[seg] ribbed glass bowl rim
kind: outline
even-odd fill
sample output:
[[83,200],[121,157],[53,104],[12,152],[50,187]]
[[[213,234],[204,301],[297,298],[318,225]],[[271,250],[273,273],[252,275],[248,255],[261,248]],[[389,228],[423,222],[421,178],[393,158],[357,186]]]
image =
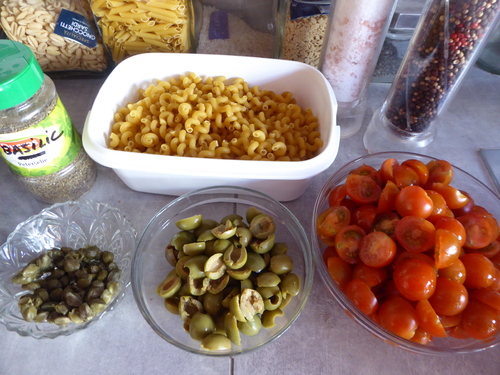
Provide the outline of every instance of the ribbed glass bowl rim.
[[[121,210],[106,203],[93,200],[82,200],[78,201],[68,201],[56,203],[42,209],[39,213],[29,216],[28,218],[16,225],[15,229],[8,235],[6,241],[0,245],[0,250],[8,245],[22,228],[30,224],[35,221],[39,220],[49,213],[54,211],[60,207],[67,206],[79,206],[77,207],[88,206],[103,207],[107,210],[117,213],[122,220],[127,223],[128,228],[133,236],[134,241],[134,245],[130,252],[131,255],[135,254],[137,242],[137,232],[132,223]],[[94,324],[99,321],[116,307],[123,299],[127,290],[131,284],[131,263],[127,270],[126,282],[122,290],[105,309],[97,316],[86,323],[79,325],[73,325],[71,330],[46,332],[38,335],[32,335],[8,324],[1,319],[0,322],[10,331],[18,333],[20,336],[31,337],[39,340],[48,339],[54,339],[60,336],[68,336],[76,332],[86,328]]]
[[[314,264],[311,244],[303,226],[291,211],[281,203],[268,195],[252,189],[243,187],[227,185],[221,185],[201,188],[182,195],[173,200],[157,212],[147,225],[141,235],[138,242],[137,249],[132,262],[132,288],[134,297],[137,305],[145,320],[158,335],[171,344],[188,352],[210,357],[233,357],[238,355],[252,352],[279,338],[293,323],[301,313],[308,300],[312,287],[314,276]],[[303,298],[296,311],[288,322],[273,336],[259,344],[249,348],[240,350],[236,349],[229,351],[220,352],[197,349],[187,346],[173,339],[159,328],[148,313],[143,300],[143,295],[141,287],[141,282],[143,258],[144,253],[140,251],[145,236],[150,228],[166,211],[170,210],[181,202],[186,200],[193,196],[207,194],[255,195],[280,207],[294,225],[300,237],[300,242],[304,244],[304,269],[305,279],[301,285],[301,291]]]
[[[385,151],[367,154],[352,160],[341,167],[330,176],[321,188],[314,205],[311,223],[311,240],[316,270],[328,291],[346,312],[350,317],[376,337],[388,343],[407,351],[422,354],[442,356],[449,355],[473,353],[492,348],[500,343],[500,333],[490,342],[483,342],[484,345],[458,349],[442,347],[428,346],[412,342],[404,339],[384,329],[363,313],[348,299],[331,277],[322,256],[321,246],[316,235],[315,222],[320,213],[330,190],[345,179],[350,171],[363,162],[378,159],[382,160],[395,157],[399,162],[413,158],[421,160],[437,160],[441,158],[412,152],[396,151]],[[465,177],[500,201],[500,197],[490,188],[466,171],[452,164],[455,171]]]

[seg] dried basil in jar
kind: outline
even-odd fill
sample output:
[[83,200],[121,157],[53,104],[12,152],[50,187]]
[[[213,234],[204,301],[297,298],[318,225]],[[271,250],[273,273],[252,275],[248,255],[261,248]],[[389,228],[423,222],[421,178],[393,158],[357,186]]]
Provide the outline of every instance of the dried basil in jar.
[[87,154],[82,146],[81,138],[72,123],[70,118],[57,94],[53,81],[43,73],[31,50],[23,44],[8,40],[0,40],[0,155],[7,164],[13,174],[22,185],[38,199],[50,203],[60,202],[78,199],[93,186],[97,172],[97,167]]

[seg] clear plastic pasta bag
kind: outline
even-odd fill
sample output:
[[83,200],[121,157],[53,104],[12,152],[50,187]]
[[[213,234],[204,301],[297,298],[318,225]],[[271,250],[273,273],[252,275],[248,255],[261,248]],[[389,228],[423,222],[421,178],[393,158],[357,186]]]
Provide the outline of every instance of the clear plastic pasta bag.
[[61,75],[100,74],[107,72],[109,65],[109,59],[93,19],[88,3],[84,0],[2,0],[0,4],[0,20],[3,31],[8,39],[22,43],[30,47],[43,71],[51,75]]
[[192,52],[196,51],[194,32],[194,13],[192,0],[89,0],[91,8],[101,32],[104,43],[108,48],[114,62],[119,63],[129,56],[149,52]]

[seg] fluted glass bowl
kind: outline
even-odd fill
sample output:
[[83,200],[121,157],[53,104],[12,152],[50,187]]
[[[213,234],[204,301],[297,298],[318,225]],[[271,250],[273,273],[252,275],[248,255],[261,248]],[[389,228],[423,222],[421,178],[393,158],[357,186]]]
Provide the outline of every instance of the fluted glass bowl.
[[[328,206],[328,195],[334,187],[344,182],[351,171],[365,164],[379,169],[383,161],[390,158],[396,158],[399,163],[409,159],[417,159],[426,163],[436,158],[419,154],[404,152],[381,152],[363,156],[353,160],[339,169],[326,181],[315,202],[312,221],[312,243],[316,269],[332,297],[339,303],[346,313],[370,333],[388,343],[408,351],[422,354],[441,355],[471,353],[481,351],[500,344],[500,332],[490,339],[484,341],[473,339],[457,339],[452,337],[436,338],[426,345],[419,344],[402,338],[386,330],[366,315],[352,303],[329,274],[328,269],[323,258],[323,254],[326,247],[315,234],[316,219]],[[476,204],[486,207],[496,218],[500,220],[500,198],[490,189],[480,181],[460,168],[454,166],[454,175],[451,185],[459,189],[470,193]]]
[[[309,240],[301,224],[287,208],[272,198],[259,192],[245,188],[222,186],[201,189],[181,196],[164,207],[155,215],[142,233],[133,262],[132,275],[132,289],[138,306],[146,321],[158,335],[171,344],[192,353],[210,356],[232,356],[252,351],[263,347],[279,337],[288,329],[297,318],[305,305],[311,290],[313,278],[312,254]],[[207,219],[220,220],[228,214],[237,214],[245,218],[247,209],[254,206],[261,212],[272,216],[276,225],[276,242],[285,242],[289,247],[288,253],[293,259],[293,272],[299,276],[301,284],[300,291],[283,310],[283,315],[276,318],[274,328],[262,328],[256,336],[241,335],[241,346],[234,345],[228,350],[209,351],[201,348],[200,341],[194,340],[185,329],[181,317],[168,311],[164,305],[164,300],[156,292],[157,287],[174,267],[166,260],[165,249],[175,234],[181,230],[174,224],[178,220],[200,214]],[[239,281],[235,285],[240,286]]]
[[[0,253],[0,322],[4,324],[8,330],[16,332],[22,336],[30,336],[37,339],[52,338],[62,335],[69,335],[76,331],[83,329],[95,323],[118,305],[123,298],[126,290],[130,284],[131,264],[136,245],[136,232],[129,220],[117,209],[102,203],[87,201],[70,202],[56,204],[43,210],[38,214],[19,224],[16,228],[8,237],[6,242],[2,245]],[[119,289],[114,298],[101,313],[84,323],[78,324],[71,323],[65,326],[45,322],[41,323],[27,322],[22,317],[18,304],[21,297],[30,293],[19,285],[12,282],[12,278],[17,272],[22,270],[28,263],[46,251],[55,248],[68,247],[75,249],[96,245],[101,251],[108,250],[114,254],[114,260],[122,272],[119,282]]]

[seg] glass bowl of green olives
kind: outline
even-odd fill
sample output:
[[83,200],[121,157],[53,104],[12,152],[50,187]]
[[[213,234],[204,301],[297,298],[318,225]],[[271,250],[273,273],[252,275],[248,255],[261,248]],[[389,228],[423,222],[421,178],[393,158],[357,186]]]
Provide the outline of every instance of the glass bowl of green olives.
[[132,258],[137,242],[137,234],[130,221],[117,209],[106,204],[92,201],[69,201],[48,207],[18,225],[1,247],[0,256],[0,322],[4,324],[8,330],[16,332],[22,336],[30,336],[37,339],[54,338],[63,335],[69,335],[98,321],[118,305],[123,298],[126,290],[130,284]]
[[140,237],[132,268],[132,288],[139,310],[153,330],[166,341],[189,352],[210,356],[232,356],[256,350],[278,338],[293,324],[306,304],[313,283],[313,267],[312,250],[304,228],[293,214],[283,205],[267,195],[247,188],[227,186],[215,186],[194,191],[179,197],[161,209],[152,219]]

